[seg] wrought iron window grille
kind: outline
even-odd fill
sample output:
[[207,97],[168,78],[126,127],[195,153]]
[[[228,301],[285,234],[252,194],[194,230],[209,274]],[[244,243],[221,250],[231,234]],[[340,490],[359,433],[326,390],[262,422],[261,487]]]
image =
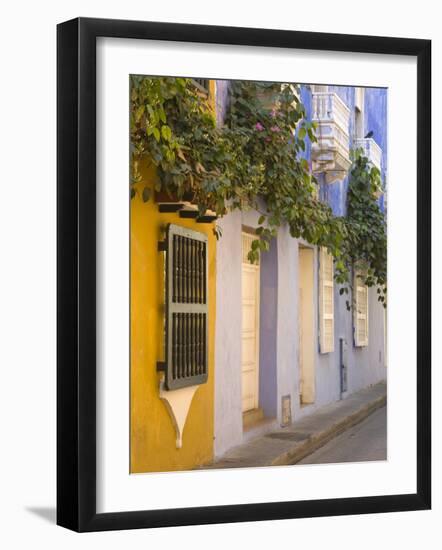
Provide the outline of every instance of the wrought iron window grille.
[[208,242],[207,235],[178,225],[168,224],[165,241],[158,243],[158,250],[165,252],[165,361],[157,363],[157,370],[164,371],[166,389],[170,390],[205,383],[208,377],[208,278],[207,259]]

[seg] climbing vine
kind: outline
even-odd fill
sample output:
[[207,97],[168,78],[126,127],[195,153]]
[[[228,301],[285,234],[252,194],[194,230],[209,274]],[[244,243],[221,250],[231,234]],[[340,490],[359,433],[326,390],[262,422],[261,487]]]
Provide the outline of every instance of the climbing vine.
[[377,286],[378,300],[386,306],[387,278],[387,240],[385,216],[379,205],[378,198],[382,190],[382,184],[380,172],[376,167],[372,166],[360,150],[355,150],[352,167],[350,173],[349,186],[347,196],[347,214],[346,218],[347,232],[347,238],[344,247],[345,260],[348,265],[352,265],[354,270],[364,274],[364,281],[367,286]]
[[[315,124],[306,120],[305,109],[300,99],[298,86],[256,82],[233,81],[230,87],[229,108],[224,124],[218,124],[206,96],[189,78],[155,78],[131,76],[131,116],[130,121],[132,166],[131,183],[131,197],[138,195],[145,201],[150,199],[151,189],[142,179],[139,168],[140,161],[145,157],[156,166],[159,180],[154,188],[180,200],[189,195],[201,214],[211,209],[220,217],[233,210],[255,209],[260,213],[256,235],[248,258],[255,262],[260,252],[268,249],[281,224],[287,224],[292,236],[326,248],[335,257],[335,280],[342,285],[349,285],[351,268],[355,262],[368,262],[367,284],[384,284],[380,233],[376,236],[373,228],[379,217],[367,193],[362,194],[370,205],[370,229],[360,217],[364,205],[353,196],[369,181],[372,186],[380,175],[369,169],[361,156],[356,158],[349,190],[348,217],[336,217],[329,206],[318,199],[318,184],[305,157],[308,144],[316,141]],[[219,229],[215,228],[216,236],[220,236]],[[369,241],[363,241],[368,234]]]

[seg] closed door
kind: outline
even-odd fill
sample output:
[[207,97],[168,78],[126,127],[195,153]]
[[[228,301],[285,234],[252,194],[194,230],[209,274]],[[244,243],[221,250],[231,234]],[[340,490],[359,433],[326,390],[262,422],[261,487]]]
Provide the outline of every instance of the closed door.
[[314,323],[314,253],[312,249],[299,246],[299,287],[298,310],[299,344],[299,384],[300,402],[303,404],[313,403],[315,399],[315,375],[314,354],[315,346]]
[[299,288],[299,295],[298,318],[299,340],[299,349],[298,353],[299,361],[299,392],[301,403],[302,403],[303,390],[304,386],[304,355],[305,351],[304,349],[303,328],[303,324],[304,320],[303,315],[303,290],[301,286]]
[[244,232],[242,236],[243,250],[242,273],[242,408],[243,412],[258,408],[259,368],[259,290],[260,272],[259,263],[251,264],[248,260],[247,256],[251,243],[256,238],[252,235]]

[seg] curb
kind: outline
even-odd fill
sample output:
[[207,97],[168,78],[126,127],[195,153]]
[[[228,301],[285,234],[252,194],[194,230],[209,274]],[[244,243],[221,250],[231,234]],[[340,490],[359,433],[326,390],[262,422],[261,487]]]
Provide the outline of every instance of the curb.
[[337,422],[325,430],[312,434],[305,440],[297,445],[292,449],[275,458],[270,465],[274,466],[279,465],[290,465],[295,464],[327,443],[332,439],[357,424],[364,420],[372,413],[376,410],[386,405],[388,396],[384,395],[365,405],[355,412]]

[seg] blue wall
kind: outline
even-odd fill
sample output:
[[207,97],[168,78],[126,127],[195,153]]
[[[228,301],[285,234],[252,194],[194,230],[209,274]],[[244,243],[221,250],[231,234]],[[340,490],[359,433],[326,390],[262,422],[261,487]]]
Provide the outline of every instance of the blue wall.
[[[373,137],[382,150],[382,160],[381,169],[383,184],[386,191],[388,186],[387,175],[388,152],[387,123],[387,103],[388,93],[387,89],[381,88],[366,88],[365,95],[365,115],[367,131],[373,130]],[[386,194],[380,198],[380,205],[382,210],[386,211]]]
[[[385,185],[387,172],[387,89],[381,88],[365,88],[364,121],[364,135],[373,130],[373,138],[382,150],[382,179]],[[325,183],[325,174],[319,174],[317,178],[320,185],[320,199],[329,204],[335,215],[343,217],[346,213],[346,199],[348,187],[348,176],[342,180],[331,183]],[[350,149],[353,149],[353,140],[355,132],[355,87],[329,86],[329,91],[336,93],[350,109],[349,133]],[[311,121],[312,115],[312,94],[310,86],[301,85],[301,99],[306,108],[307,118]],[[309,143],[306,156],[310,161],[311,147]],[[384,209],[384,197],[381,197],[380,202],[381,208]]]
[[382,88],[366,88],[365,95],[365,113],[366,127],[367,131],[373,131],[373,138],[383,151],[382,159],[382,174],[384,179],[386,174],[388,153],[387,148],[387,90]]

